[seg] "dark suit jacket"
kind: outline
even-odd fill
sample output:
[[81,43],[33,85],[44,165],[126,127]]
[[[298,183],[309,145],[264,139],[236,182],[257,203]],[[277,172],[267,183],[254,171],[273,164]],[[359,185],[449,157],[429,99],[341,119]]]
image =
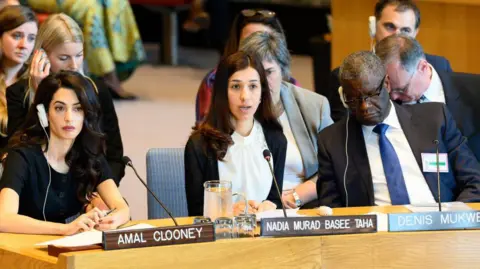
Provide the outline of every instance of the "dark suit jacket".
[[[442,103],[428,103],[405,106],[394,104],[399,121],[417,162],[423,172],[421,153],[436,153],[436,147],[432,140],[439,139],[439,153],[448,153],[449,173],[440,173],[441,202],[451,201],[476,202],[480,201],[480,165],[466,143],[466,139],[462,136],[448,110]],[[319,179],[317,183],[317,192],[321,204],[332,207],[339,207],[346,206],[346,195],[343,178],[346,167],[346,153],[345,146],[347,117],[323,130],[319,135],[318,157],[319,161]],[[348,206],[373,206],[375,201],[371,172],[361,125],[351,116],[348,122],[348,149],[349,163],[346,176],[346,187],[349,201]],[[425,180],[438,203],[437,180],[436,173],[424,173]]]
[[[197,133],[190,137],[186,145],[185,152],[185,185],[188,210],[190,216],[202,216],[204,203],[204,182],[212,180],[219,180],[218,163],[214,152],[206,147],[206,143],[204,138],[201,134]],[[274,162],[273,169],[281,192],[283,185],[283,179],[285,162],[286,158],[287,142],[286,138],[281,130],[271,130],[263,128],[264,135],[269,149],[271,152]],[[282,207],[280,198],[278,195],[275,185],[272,180],[272,185],[268,195],[265,199],[270,201],[276,204],[278,209]]]
[[[337,67],[330,73],[330,77],[328,85],[328,91],[326,97],[327,97],[331,107],[331,116],[334,122],[336,122],[345,117],[347,114],[346,110],[341,102],[338,92],[338,89],[340,85],[339,76],[339,68]],[[437,72],[452,72],[452,70],[449,62],[446,58],[439,56],[425,54],[426,60],[434,67]]]
[[[106,158],[110,166],[115,182],[119,184],[125,173],[125,165],[122,160],[123,156],[123,145],[119,128],[117,115],[115,109],[108,87],[100,80],[93,80],[97,87],[99,100],[102,110],[103,116],[101,120],[101,126],[106,135]],[[6,93],[8,116],[8,136],[11,136],[20,129],[26,118],[29,109],[28,105],[29,101],[25,99],[25,94],[27,89],[28,81],[26,80],[20,80],[6,89]]]
[[447,108],[451,113],[456,123],[458,128],[467,139],[469,147],[473,152],[478,160],[480,160],[480,121],[477,119],[480,114],[480,91],[478,90],[480,86],[480,75],[472,74],[437,71],[443,86]]

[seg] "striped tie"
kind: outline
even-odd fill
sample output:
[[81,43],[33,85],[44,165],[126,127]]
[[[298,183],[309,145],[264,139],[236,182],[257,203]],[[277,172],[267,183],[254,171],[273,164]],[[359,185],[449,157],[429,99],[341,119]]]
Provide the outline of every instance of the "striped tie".
[[429,101],[423,94],[417,102],[417,104],[420,103],[424,103]]

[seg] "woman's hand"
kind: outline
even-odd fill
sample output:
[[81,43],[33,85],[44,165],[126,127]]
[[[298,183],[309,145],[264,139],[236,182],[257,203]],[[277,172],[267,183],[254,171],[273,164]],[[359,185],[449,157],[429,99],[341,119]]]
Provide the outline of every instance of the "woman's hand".
[[265,211],[274,210],[278,207],[273,203],[270,201],[266,200],[261,203],[260,203],[258,207],[257,212],[261,212]]
[[98,194],[99,193],[94,192],[92,198],[86,206],[85,212],[88,212],[94,208],[97,208],[103,211],[108,211],[109,209],[109,208]]
[[78,233],[78,232],[89,231],[95,228],[95,226],[99,223],[101,218],[104,214],[97,208],[95,208],[90,211],[86,213],[81,215],[71,223],[67,224],[66,229],[64,233],[64,235],[72,235]]
[[43,49],[38,49],[40,50],[36,50],[32,59],[29,76],[31,81],[31,85],[34,89],[36,91],[40,83],[45,77],[49,75],[50,69],[50,62],[48,59],[47,55]]
[[[234,216],[237,216],[245,213],[245,202],[243,201],[242,201],[235,203],[233,206],[233,210]],[[248,200],[248,214],[255,214],[259,205],[259,203],[253,200]]]
[[293,191],[295,190],[291,189],[293,190],[286,190],[282,192],[282,200],[284,204],[287,209],[292,209],[297,208],[295,201],[295,199],[293,195]]
[[127,222],[129,221],[130,217],[130,215],[128,207],[123,209],[117,210],[115,210],[108,215],[106,216],[102,216],[99,220],[98,224],[94,227],[98,230],[103,231],[115,229]]

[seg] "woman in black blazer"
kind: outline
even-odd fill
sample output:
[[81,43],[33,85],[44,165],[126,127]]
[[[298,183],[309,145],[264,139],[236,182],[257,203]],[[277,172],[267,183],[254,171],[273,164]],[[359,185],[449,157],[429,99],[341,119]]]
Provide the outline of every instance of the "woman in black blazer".
[[[7,128],[8,136],[11,137],[14,133],[20,129],[24,122],[37,87],[41,80],[51,72],[58,72],[61,70],[71,70],[83,73],[83,34],[81,28],[69,17],[64,14],[56,14],[51,16],[41,25],[35,42],[34,51],[28,68],[27,75],[8,88],[6,93],[8,116],[9,119]],[[102,111],[101,127],[107,136],[106,143],[106,157],[113,174],[113,178],[118,185],[124,174],[125,166],[122,161],[123,153],[123,146],[119,128],[118,121],[112,98],[106,85],[100,80],[94,80]]]
[[[252,213],[281,207],[281,200],[275,187],[268,164],[263,157],[263,150],[268,149],[272,154],[274,173],[280,189],[282,188],[287,142],[280,125],[272,110],[273,107],[269,87],[261,61],[254,57],[243,52],[237,52],[222,60],[217,70],[217,75],[213,89],[212,102],[207,118],[200,124],[196,126],[187,143],[185,150],[185,184],[189,215],[194,216],[203,215],[204,198],[204,182],[212,180],[223,180],[232,181],[232,192],[241,192],[245,195]],[[242,202],[236,202],[233,207],[235,215],[242,212],[246,205]]]

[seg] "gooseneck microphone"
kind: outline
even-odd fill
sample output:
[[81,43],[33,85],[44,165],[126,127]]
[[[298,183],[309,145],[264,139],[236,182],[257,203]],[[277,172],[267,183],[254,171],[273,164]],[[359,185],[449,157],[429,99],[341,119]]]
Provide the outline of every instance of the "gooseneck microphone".
[[128,166],[132,168],[140,182],[143,184],[148,191],[160,205],[174,222],[175,226],[179,226],[176,220],[173,216],[172,214],[166,207],[153,192],[141,178],[133,165],[131,160],[128,156],[124,156],[122,159],[122,160],[126,166]]
[[287,216],[285,206],[283,202],[282,197],[277,181],[274,173],[273,168],[270,162],[271,156],[271,154],[269,150],[267,149],[266,148],[263,152],[264,159],[266,160],[269,166],[277,192],[279,196],[282,206],[284,217],[287,218]]
[[438,194],[438,200],[439,208],[439,212],[442,212],[441,197],[440,179],[440,173],[439,156],[439,140],[434,140],[433,142],[436,146],[436,160],[437,176]]

